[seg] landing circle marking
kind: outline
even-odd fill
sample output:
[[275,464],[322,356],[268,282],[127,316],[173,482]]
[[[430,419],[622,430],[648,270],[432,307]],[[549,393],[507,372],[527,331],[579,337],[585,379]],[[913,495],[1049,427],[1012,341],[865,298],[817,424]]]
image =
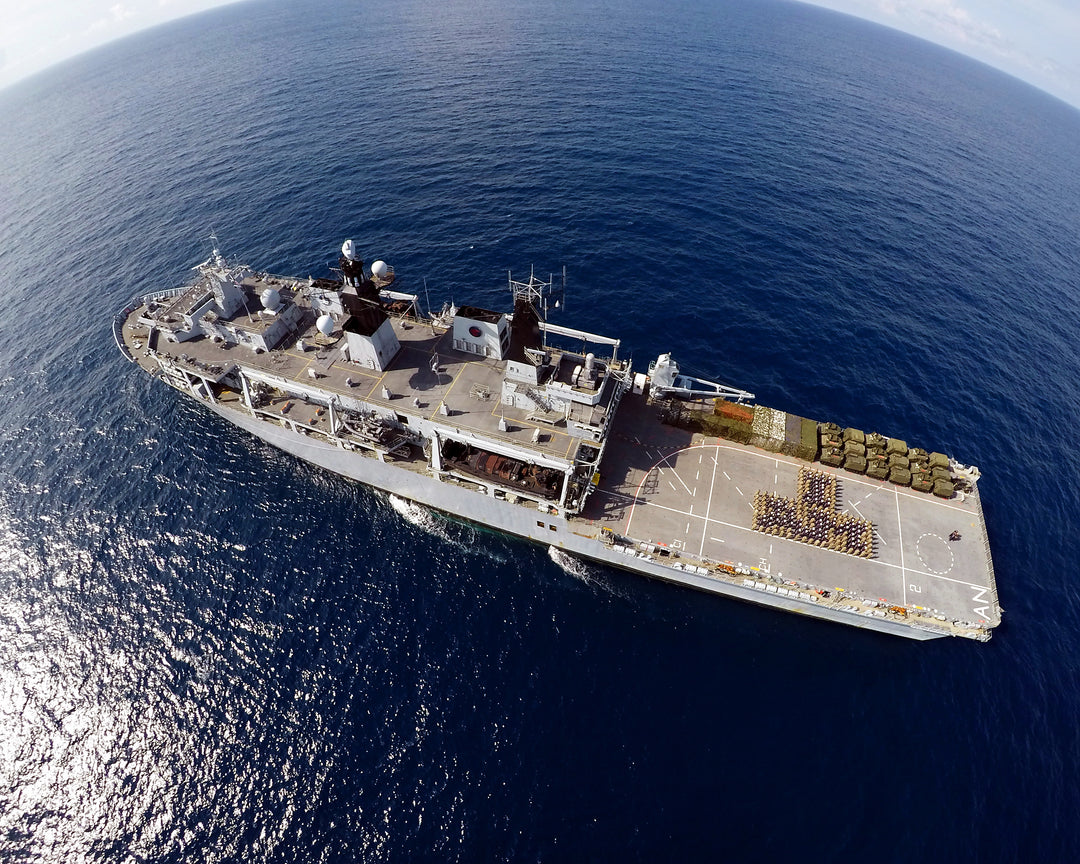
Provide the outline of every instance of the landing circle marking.
[[953,552],[947,540],[934,533],[924,533],[916,540],[916,552],[923,567],[927,572],[940,576],[945,575],[951,571],[955,563]]

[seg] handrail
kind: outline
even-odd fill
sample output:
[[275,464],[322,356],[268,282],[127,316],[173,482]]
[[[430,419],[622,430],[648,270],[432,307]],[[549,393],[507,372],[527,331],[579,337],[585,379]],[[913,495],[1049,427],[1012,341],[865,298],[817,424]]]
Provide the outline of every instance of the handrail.
[[135,357],[129,349],[124,341],[122,331],[123,326],[130,314],[142,304],[141,298],[131,299],[127,305],[113,316],[112,323],[112,332],[117,346],[126,359],[133,363],[136,363]]
[[129,307],[125,307],[125,309],[119,312],[113,317],[112,324],[112,328],[114,339],[119,349],[126,359],[133,363],[137,361],[123,340],[122,333],[122,328],[127,317],[133,310]]
[[187,290],[189,285],[176,288],[168,289],[134,297],[118,312],[114,316],[112,322],[112,332],[117,346],[126,359],[133,363],[137,362],[134,356],[123,340],[122,328],[129,315],[138,308],[149,303],[168,298],[178,296]]

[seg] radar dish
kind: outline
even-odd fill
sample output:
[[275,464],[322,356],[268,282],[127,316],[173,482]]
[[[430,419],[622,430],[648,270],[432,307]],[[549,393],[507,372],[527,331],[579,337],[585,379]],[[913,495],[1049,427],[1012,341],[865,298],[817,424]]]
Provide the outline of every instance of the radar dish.
[[352,239],[348,239],[343,243],[341,251],[344,256],[351,261],[357,260],[356,245]]
[[334,320],[330,314],[322,314],[317,320],[316,325],[320,333],[327,337],[331,335],[334,329]]
[[267,288],[260,294],[260,300],[265,310],[272,311],[277,309],[281,301],[280,292],[274,288]]
[[376,260],[371,266],[371,272],[373,277],[381,279],[385,277],[388,271],[388,266],[383,260]]

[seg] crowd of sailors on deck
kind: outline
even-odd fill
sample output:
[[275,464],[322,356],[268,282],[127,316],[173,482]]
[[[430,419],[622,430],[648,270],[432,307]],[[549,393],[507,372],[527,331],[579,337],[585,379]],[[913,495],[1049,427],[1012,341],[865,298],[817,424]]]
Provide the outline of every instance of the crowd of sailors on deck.
[[836,510],[838,484],[835,476],[804,468],[800,470],[797,486],[797,497],[793,499],[761,491],[755,493],[753,525],[755,530],[869,559],[873,553],[873,528],[870,522]]
[[804,466],[800,468],[797,484],[797,499],[812,507],[821,508],[831,510],[836,507],[838,490],[838,481],[836,476],[812,470]]

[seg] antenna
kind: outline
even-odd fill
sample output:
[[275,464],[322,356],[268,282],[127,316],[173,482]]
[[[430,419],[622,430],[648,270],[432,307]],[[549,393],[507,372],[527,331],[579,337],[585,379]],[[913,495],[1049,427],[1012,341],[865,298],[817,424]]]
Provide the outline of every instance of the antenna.
[[252,313],[248,304],[247,299],[246,292],[241,292],[241,297],[243,305],[249,321],[249,323],[254,323],[254,319]]
[[549,306],[553,306],[556,310],[563,307],[565,300],[565,265],[563,271],[563,284],[561,288],[553,288],[554,278],[551,273],[547,282],[535,276],[534,266],[530,268],[530,275],[527,281],[514,281],[511,271],[508,271],[508,280],[510,289],[515,301],[522,299],[532,304],[546,321]]
[[202,263],[190,269],[195,270],[202,271],[203,268],[212,263],[218,263],[216,259],[220,258],[219,247],[219,242],[215,231],[212,228],[209,235],[206,239],[211,242],[211,255]]

